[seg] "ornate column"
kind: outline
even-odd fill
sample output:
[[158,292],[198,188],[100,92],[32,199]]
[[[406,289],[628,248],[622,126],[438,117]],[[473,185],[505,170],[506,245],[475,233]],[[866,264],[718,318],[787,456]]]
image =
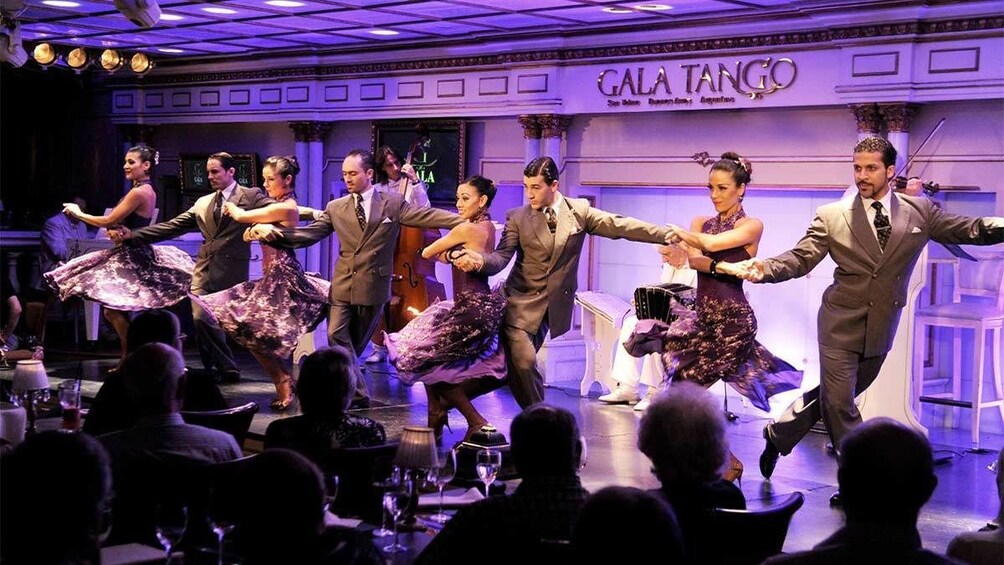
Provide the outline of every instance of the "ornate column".
[[[324,139],[334,125],[328,122],[302,121],[304,122],[290,122],[289,127],[293,130],[295,138],[295,153],[301,169],[297,179],[297,203],[317,209],[322,209],[326,204],[323,194]],[[301,259],[305,270],[326,273],[330,260],[330,247],[318,246],[307,247]]]
[[879,135],[881,128],[881,117],[877,105],[873,103],[865,103],[848,105],[856,120],[859,141],[867,137]]
[[552,157],[556,163],[561,163],[561,143],[563,136],[571,122],[571,116],[552,114],[545,114],[538,117],[543,139],[543,154]]
[[534,115],[520,115],[517,120],[523,128],[525,144],[524,161],[524,165],[529,163],[541,155],[541,127],[538,121],[538,116]]
[[884,119],[887,131],[887,139],[897,151],[896,170],[902,172],[909,157],[909,137],[910,123],[919,110],[919,105],[911,103],[884,103],[878,105],[879,111]]

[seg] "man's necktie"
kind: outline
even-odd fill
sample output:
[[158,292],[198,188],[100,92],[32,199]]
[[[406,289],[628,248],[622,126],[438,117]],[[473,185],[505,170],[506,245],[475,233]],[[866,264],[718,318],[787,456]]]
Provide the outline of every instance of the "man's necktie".
[[883,207],[881,203],[876,201],[871,204],[875,211],[874,225],[876,229],[878,241],[881,249],[884,250],[891,234],[891,225],[888,217],[883,212]]
[[354,195],[356,200],[355,213],[361,230],[365,231],[367,222],[366,219],[365,212],[362,205],[362,196],[358,194]]
[[218,191],[215,198],[214,203],[213,214],[214,222],[218,225],[221,223],[222,216],[223,191]]
[[553,207],[546,207],[544,211],[547,219],[547,224],[550,231],[553,235],[556,232],[557,222],[555,213]]

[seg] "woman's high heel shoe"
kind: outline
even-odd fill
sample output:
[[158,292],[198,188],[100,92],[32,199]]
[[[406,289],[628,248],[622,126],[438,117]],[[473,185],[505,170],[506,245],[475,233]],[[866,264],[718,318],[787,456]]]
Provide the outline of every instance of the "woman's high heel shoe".
[[444,432],[444,428],[449,429],[452,435],[452,428],[450,428],[447,410],[434,410],[430,407],[428,418],[428,427],[433,428],[435,441],[437,445],[442,445]]
[[272,410],[281,411],[285,411],[293,404],[295,391],[295,387],[292,383],[292,378],[287,378],[276,384],[277,393],[282,395],[281,389],[283,388],[283,385],[288,385],[289,389],[288,395],[284,398],[281,396],[272,400],[269,405]]
[[741,488],[741,478],[744,470],[742,462],[729,451],[729,465],[727,469],[722,475],[724,479],[733,482],[737,482],[739,487]]

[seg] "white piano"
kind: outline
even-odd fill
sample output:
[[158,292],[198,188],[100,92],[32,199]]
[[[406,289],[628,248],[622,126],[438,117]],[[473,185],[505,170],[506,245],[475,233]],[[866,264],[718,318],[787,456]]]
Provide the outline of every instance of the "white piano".
[[[107,238],[96,238],[92,239],[72,239],[68,241],[71,258],[96,250],[111,248],[116,244]],[[161,242],[155,245],[172,246],[182,250],[189,254],[194,260],[204,239],[200,232],[190,232],[178,238]],[[86,339],[94,341],[98,338],[98,330],[100,323],[100,304],[88,300],[84,300]],[[261,277],[262,269],[262,254],[259,242],[252,242],[251,255],[249,270],[249,278],[253,280]]]
[[581,307],[582,332],[585,343],[585,353],[586,359],[584,375],[580,383],[580,396],[587,396],[591,385],[598,381],[609,389],[613,388],[609,377],[616,349],[619,345],[619,338],[624,319],[635,310],[629,303],[618,297],[601,292],[589,291],[576,292],[575,302]]

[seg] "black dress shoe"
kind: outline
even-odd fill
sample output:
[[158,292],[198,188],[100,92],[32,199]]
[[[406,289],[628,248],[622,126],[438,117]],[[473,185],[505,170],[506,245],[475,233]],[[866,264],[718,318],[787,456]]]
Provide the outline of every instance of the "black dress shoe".
[[840,491],[836,490],[829,498],[829,505],[832,507],[842,506],[842,497]]
[[226,371],[221,371],[219,377],[219,382],[225,384],[232,384],[239,383],[241,375],[239,371],[235,370],[230,370]]
[[351,401],[349,408],[352,409],[362,409],[370,407],[370,398],[360,397],[362,398],[356,398]]
[[765,447],[759,458],[759,469],[762,475],[765,479],[769,479],[773,473],[780,456],[780,452],[773,443],[770,438],[766,426],[763,431],[763,435],[765,440]]

